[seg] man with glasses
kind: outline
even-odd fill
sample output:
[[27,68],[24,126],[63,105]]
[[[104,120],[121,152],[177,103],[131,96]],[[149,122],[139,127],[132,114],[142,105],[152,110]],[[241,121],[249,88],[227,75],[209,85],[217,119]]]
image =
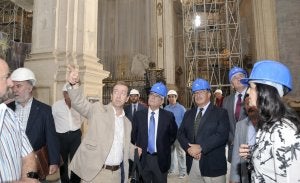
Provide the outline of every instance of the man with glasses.
[[236,123],[241,120],[247,117],[247,115],[243,107],[243,102],[242,102],[246,92],[247,86],[243,85],[240,81],[242,79],[246,77],[247,77],[247,72],[242,68],[238,67],[234,67],[230,70],[229,75],[229,81],[234,91],[232,94],[224,98],[222,107],[227,110],[230,123],[230,130],[228,142],[228,162],[231,162],[232,157],[232,153],[233,143],[235,131]]
[[145,182],[160,183],[167,183],[167,174],[170,167],[171,159],[171,147],[174,142],[176,138],[177,132],[177,127],[173,113],[160,108],[164,101],[164,97],[166,97],[167,93],[167,87],[162,83],[157,83],[152,86],[150,92],[148,102],[149,108],[144,110],[138,111],[134,114],[133,120],[132,141],[138,148],[139,155],[141,156],[142,175]]
[[0,119],[0,163],[1,161],[0,170],[0,182],[13,182],[17,181],[24,182],[38,182],[38,177],[37,173],[35,155],[28,139],[25,133],[25,130],[21,126],[21,122],[16,119],[14,112],[10,109],[3,103],[7,98],[10,88],[12,88],[13,84],[12,80],[10,79],[9,68],[6,62],[2,59],[0,59]]
[[225,109],[217,107],[210,102],[211,96],[211,88],[208,82],[201,78],[197,78],[192,85],[192,90],[193,96],[196,106],[185,113],[183,120],[178,132],[178,140],[183,148],[186,152],[187,171],[189,175],[188,182],[194,183],[225,183],[226,181],[227,165],[225,153],[225,148],[229,133],[229,123],[227,111]]
[[[175,152],[177,155],[178,166],[179,174],[179,178],[181,179],[185,177],[186,173],[186,163],[185,152],[181,147],[177,139],[172,146],[171,162],[171,166],[169,172],[169,174],[173,174],[175,171]],[[167,95],[169,104],[164,108],[164,109],[173,113],[174,114],[178,129],[180,127],[184,114],[186,110],[185,107],[177,102],[178,95],[176,91],[174,90],[169,90]]]

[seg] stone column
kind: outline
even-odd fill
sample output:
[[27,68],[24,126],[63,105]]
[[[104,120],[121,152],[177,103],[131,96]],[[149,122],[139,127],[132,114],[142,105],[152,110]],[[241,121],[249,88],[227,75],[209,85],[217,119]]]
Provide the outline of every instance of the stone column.
[[164,69],[164,72],[167,84],[171,87],[174,88],[175,82],[175,69],[174,46],[174,27],[173,12],[174,14],[173,5],[173,1],[171,0],[157,0],[156,3],[156,20],[157,30],[156,28],[157,36],[157,67],[160,68]]
[[157,54],[156,64],[157,68],[164,68],[164,47],[165,49],[164,42],[164,27],[163,23],[164,9],[164,1],[162,0],[156,0],[156,8],[155,6],[156,14],[156,41],[157,45],[156,46],[157,50],[156,54]]
[[165,72],[166,80],[167,83],[169,88],[176,89],[175,86],[175,49],[174,44],[175,46],[174,23],[174,13],[173,0],[164,0],[164,20],[163,24],[164,30],[164,45],[165,49],[164,56],[164,68]]
[[260,60],[263,59],[271,59],[278,60],[279,58],[278,43],[277,32],[277,28],[275,7],[275,1],[273,0],[254,0],[252,1],[253,5],[254,26],[255,32],[256,55],[256,59]]
[[65,82],[67,71],[66,64],[78,64],[80,68],[80,75],[84,90],[85,95],[101,100],[102,92],[102,80],[108,76],[108,72],[103,70],[103,66],[99,62],[97,55],[97,41],[98,29],[97,25],[98,15],[98,0],[59,0],[53,1],[35,0],[33,14],[33,27],[32,32],[33,36],[31,57],[25,62],[25,66],[33,70],[37,77],[36,97],[47,104],[51,104],[62,97],[62,93],[61,89]]

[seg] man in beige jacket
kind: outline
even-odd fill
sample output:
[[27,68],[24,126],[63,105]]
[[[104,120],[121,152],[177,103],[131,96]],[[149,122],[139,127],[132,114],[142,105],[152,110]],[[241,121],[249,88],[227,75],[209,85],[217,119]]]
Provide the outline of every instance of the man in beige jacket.
[[[70,165],[70,169],[82,179],[82,182],[94,182],[119,183],[121,180],[121,172],[120,165],[123,160],[127,160],[129,156],[130,141],[131,125],[130,121],[125,116],[123,106],[128,99],[128,86],[123,82],[118,82],[113,86],[113,90],[111,96],[111,102],[107,105],[103,105],[99,102],[91,103],[88,102],[83,94],[82,89],[80,86],[78,70],[74,67],[69,66],[70,72],[68,78],[69,85],[67,87],[70,98],[73,106],[80,114],[88,119],[88,130],[81,144],[75,154]],[[128,179],[128,161],[124,161],[125,179],[126,183]]]

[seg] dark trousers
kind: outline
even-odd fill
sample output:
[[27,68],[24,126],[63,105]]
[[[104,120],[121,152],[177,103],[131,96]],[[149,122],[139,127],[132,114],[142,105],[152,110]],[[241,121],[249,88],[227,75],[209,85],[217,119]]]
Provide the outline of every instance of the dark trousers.
[[79,129],[75,131],[71,131],[64,133],[58,133],[58,135],[60,142],[60,152],[64,163],[60,168],[60,173],[61,183],[80,183],[81,179],[76,174],[71,171],[71,175],[69,179],[68,172],[68,163],[70,158],[70,162],[71,161],[75,153],[81,142],[81,133],[80,129]]
[[143,169],[143,178],[145,183],[167,183],[167,172],[161,172],[160,168],[159,167],[157,155],[153,155],[147,154],[145,158],[146,158],[146,164]]
[[[121,171],[121,183],[124,183],[125,175],[124,164],[123,161],[120,165]],[[128,177],[129,179],[132,175],[130,174],[132,173],[133,161],[129,159],[128,162],[129,162],[129,166]]]

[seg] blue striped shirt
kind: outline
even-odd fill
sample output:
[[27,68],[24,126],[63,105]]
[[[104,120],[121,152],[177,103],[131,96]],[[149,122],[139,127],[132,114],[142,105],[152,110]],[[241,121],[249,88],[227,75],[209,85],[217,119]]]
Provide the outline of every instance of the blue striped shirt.
[[20,121],[18,121],[13,111],[7,107],[3,102],[0,106],[0,182],[9,182],[18,180],[21,178],[22,164],[22,157],[26,156],[33,151],[33,150],[23,128],[21,126]]

